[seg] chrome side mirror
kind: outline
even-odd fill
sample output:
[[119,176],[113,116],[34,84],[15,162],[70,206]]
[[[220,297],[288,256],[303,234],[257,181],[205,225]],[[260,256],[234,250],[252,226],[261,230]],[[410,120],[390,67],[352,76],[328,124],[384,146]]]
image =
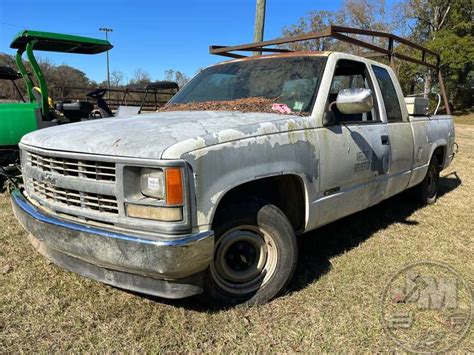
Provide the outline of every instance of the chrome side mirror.
[[343,114],[359,114],[366,113],[372,110],[374,103],[373,95],[371,90],[366,88],[353,88],[349,89],[344,89],[340,91],[337,96],[336,103],[337,109]]

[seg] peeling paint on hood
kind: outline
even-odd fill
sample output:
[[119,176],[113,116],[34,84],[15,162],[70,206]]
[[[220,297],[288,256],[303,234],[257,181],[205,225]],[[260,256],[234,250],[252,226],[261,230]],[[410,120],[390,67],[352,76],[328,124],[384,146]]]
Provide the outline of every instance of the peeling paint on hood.
[[263,134],[278,130],[277,126],[285,125],[288,129],[287,123],[294,120],[298,121],[302,117],[267,113],[249,113],[222,111],[180,111],[178,112],[164,112],[145,114],[124,118],[108,118],[57,126],[36,131],[24,136],[21,142],[24,144],[50,150],[128,157],[158,159],[162,158],[169,159],[179,158],[184,153],[207,146],[247,136]]

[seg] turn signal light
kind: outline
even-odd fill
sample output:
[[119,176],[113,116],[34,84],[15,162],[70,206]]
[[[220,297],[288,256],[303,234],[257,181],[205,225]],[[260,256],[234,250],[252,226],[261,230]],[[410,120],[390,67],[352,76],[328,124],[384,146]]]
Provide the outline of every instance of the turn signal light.
[[183,189],[182,176],[182,172],[180,168],[166,168],[166,205],[179,205],[183,204]]

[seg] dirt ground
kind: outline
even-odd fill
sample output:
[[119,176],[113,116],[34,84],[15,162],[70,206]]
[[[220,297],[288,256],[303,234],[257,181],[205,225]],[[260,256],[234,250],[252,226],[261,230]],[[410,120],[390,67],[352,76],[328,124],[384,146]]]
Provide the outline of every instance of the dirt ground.
[[[222,310],[204,309],[193,299],[170,301],[142,296],[116,289],[62,270],[44,259],[29,245],[24,232],[13,217],[7,195],[0,195],[0,348],[2,352],[92,351],[123,352],[138,351],[215,352],[252,352],[261,351],[284,352],[303,351],[372,352],[401,351],[384,333],[380,320],[380,296],[390,277],[405,265],[422,260],[440,261],[452,266],[474,289],[474,218],[474,127],[472,118],[456,118],[456,130],[460,151],[452,165],[442,173],[440,197],[434,205],[421,208],[411,202],[406,193],[302,237],[300,241],[301,258],[294,278],[286,294],[263,306]],[[473,329],[455,349],[463,352],[474,351]]]

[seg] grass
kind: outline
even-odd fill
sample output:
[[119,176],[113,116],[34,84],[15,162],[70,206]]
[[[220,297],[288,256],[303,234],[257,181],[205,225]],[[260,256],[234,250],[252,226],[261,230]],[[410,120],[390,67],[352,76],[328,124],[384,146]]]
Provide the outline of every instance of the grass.
[[456,124],[467,125],[474,125],[474,112],[469,112],[454,117],[454,120]]
[[[265,305],[257,307],[216,310],[202,308],[194,299],[175,301],[144,297],[107,286],[59,269],[35,252],[26,239],[26,235],[13,217],[7,196],[0,194],[0,265],[1,273],[0,318],[0,348],[2,352],[91,351],[123,351],[231,352],[355,351],[374,352],[400,350],[384,333],[379,321],[381,292],[393,274],[407,264],[422,260],[442,261],[455,269],[474,287],[473,235],[474,185],[474,126],[457,126],[457,140],[461,149],[452,165],[442,173],[441,195],[436,204],[422,208],[415,206],[405,195],[397,196],[375,207],[344,219],[309,234],[301,239],[301,259],[295,276],[286,294]],[[474,337],[472,332],[456,348],[460,351],[474,351]]]

